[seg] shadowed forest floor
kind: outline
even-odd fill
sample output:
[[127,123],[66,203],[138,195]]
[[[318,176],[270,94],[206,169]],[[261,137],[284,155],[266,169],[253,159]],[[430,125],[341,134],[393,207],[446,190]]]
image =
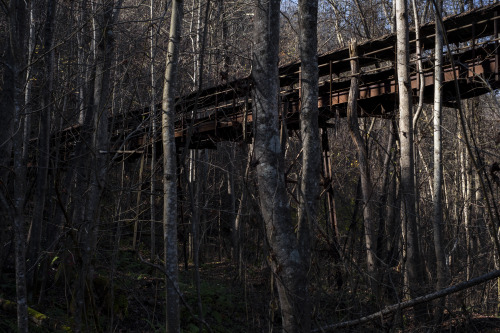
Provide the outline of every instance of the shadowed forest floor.
[[[95,267],[92,298],[87,293],[87,299],[92,306],[86,309],[88,330],[94,332],[164,332],[163,324],[165,316],[164,279],[161,272],[139,260],[137,253],[131,250],[122,250],[119,254],[113,280],[112,267],[99,266]],[[277,296],[271,287],[270,269],[264,265],[260,267],[248,266],[241,270],[241,276],[236,265],[229,261],[203,263],[200,268],[201,283],[200,290],[203,318],[213,332],[280,332],[280,319]],[[46,296],[40,304],[29,303],[31,308],[50,318],[50,323],[30,324],[30,332],[64,332],[64,326],[70,326],[72,322],[71,284],[75,277],[72,266],[57,258],[52,264],[48,275]],[[331,323],[341,320],[351,319],[374,312],[377,308],[368,299],[361,314],[354,304],[354,298],[350,299],[336,287],[322,286],[323,290],[318,292],[319,285],[312,283],[311,292],[315,302],[313,316],[314,328],[320,327],[320,323]],[[208,332],[208,328],[197,319],[200,309],[197,302],[197,296],[192,265],[187,272],[184,266],[180,266],[180,285],[186,305],[181,301],[182,332]],[[442,332],[500,332],[500,318],[471,313],[463,311],[446,312],[446,321],[442,327]],[[402,314],[384,319],[384,324],[376,323],[343,331],[372,332],[376,331],[411,332],[425,331],[430,326],[412,321],[410,310]],[[7,266],[0,282],[0,299],[15,300],[14,267]],[[0,305],[0,332],[14,332],[16,328],[15,312]]]
[[[114,295],[111,295],[111,279],[112,273],[109,267],[96,267],[94,275],[92,309],[87,309],[87,324],[95,331],[130,332],[162,332],[165,318],[165,299],[164,278],[158,270],[141,262],[136,253],[130,250],[120,252],[113,283]],[[203,317],[213,332],[235,332],[266,331],[269,327],[269,272],[267,268],[247,270],[240,280],[232,262],[204,263],[200,268],[201,281],[200,290]],[[38,305],[28,304],[31,308],[47,316],[60,327],[71,324],[71,284],[74,279],[74,273],[71,266],[63,263],[54,263],[48,275],[46,298]],[[187,332],[198,332],[201,323],[197,318],[199,311],[196,288],[193,279],[194,268],[190,266],[188,272],[180,266],[180,287],[188,307],[181,301],[182,331]],[[15,284],[14,267],[6,267],[0,285],[0,299],[15,300]],[[0,332],[13,332],[16,328],[15,311],[0,307]],[[49,328],[44,328],[31,323],[30,332],[48,332],[57,330]],[[111,316],[111,307],[113,311],[113,326],[110,328]],[[111,300],[113,296],[115,300],[113,307]],[[277,311],[274,318],[279,319]]]

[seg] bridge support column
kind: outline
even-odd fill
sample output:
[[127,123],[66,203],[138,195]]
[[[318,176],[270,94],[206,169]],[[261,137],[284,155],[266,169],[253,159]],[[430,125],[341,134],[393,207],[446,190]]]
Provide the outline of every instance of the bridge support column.
[[323,175],[324,185],[328,211],[328,221],[330,229],[333,233],[332,240],[332,248],[334,256],[335,261],[339,261],[341,257],[340,253],[338,225],[337,224],[335,203],[333,187],[333,182],[331,162],[327,128],[326,130],[325,128],[321,130],[322,142],[322,154],[323,166],[322,171]]
[[498,39],[499,35],[498,28],[498,18],[497,20],[498,13],[496,10],[494,13],[495,18],[494,23],[494,30],[495,50],[495,81],[499,81],[499,49],[498,51],[499,44]]

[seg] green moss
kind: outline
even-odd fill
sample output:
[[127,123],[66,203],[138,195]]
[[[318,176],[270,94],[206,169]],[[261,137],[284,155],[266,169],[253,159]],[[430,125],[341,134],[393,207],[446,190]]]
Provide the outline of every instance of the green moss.
[[28,308],[28,313],[31,318],[37,322],[35,323],[41,323],[49,318],[45,315],[31,308]]

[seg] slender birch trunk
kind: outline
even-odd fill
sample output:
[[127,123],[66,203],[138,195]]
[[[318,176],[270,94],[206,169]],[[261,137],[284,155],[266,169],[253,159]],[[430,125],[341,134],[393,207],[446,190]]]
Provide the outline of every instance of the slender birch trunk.
[[385,229],[388,222],[386,219],[386,209],[390,204],[388,201],[390,188],[391,178],[392,150],[394,142],[394,133],[392,127],[392,121],[389,120],[387,144],[386,143],[385,154],[382,164],[383,166],[382,170],[381,188],[378,194],[378,202],[376,204],[378,224],[377,237],[377,256],[383,260],[387,254],[386,248],[383,243],[383,239],[391,236],[385,233]]
[[[201,209],[202,203],[201,192],[204,182],[204,170],[205,168],[203,160],[207,154],[192,149],[189,153],[190,157],[188,167],[188,175],[187,184],[189,195],[191,211],[192,243],[192,255],[194,267],[193,278],[197,293],[197,301],[199,318],[203,319],[203,308],[201,296],[201,280],[199,271],[201,239]],[[203,86],[203,77],[204,55],[207,37],[208,19],[211,1],[208,0],[205,5],[204,17],[202,17],[203,9],[202,1],[198,0],[197,16],[195,32],[195,38],[192,38],[194,58],[193,83],[193,89],[199,92]],[[197,106],[195,106],[191,116],[193,120],[197,118]],[[193,27],[194,19],[194,12],[191,23]],[[193,9],[195,2],[193,0]]]
[[[466,265],[466,275],[467,279],[471,279],[473,264],[471,255],[474,250],[472,244],[472,197],[474,185],[474,180],[472,174],[472,169],[470,157],[464,149],[460,148],[461,157],[460,164],[462,195],[464,201],[463,216],[465,232]],[[464,103],[465,111],[467,115],[473,115],[471,103]],[[472,132],[473,128],[471,128]]]
[[182,22],[183,16],[183,0],[173,0],[167,56],[162,101],[162,125],[163,157],[164,173],[163,177],[164,189],[164,212],[163,210],[165,270],[168,275],[166,278],[166,333],[179,332],[180,328],[179,297],[177,293],[178,283],[178,264],[177,241],[177,167],[175,137],[175,100],[177,88],[177,74],[179,62],[179,54]]
[[[93,116],[93,134],[91,146],[93,154],[89,178],[89,187],[87,192],[85,208],[81,215],[83,219],[79,230],[81,258],[82,260],[80,273],[78,278],[76,294],[75,327],[76,332],[84,330],[82,319],[85,303],[85,292],[88,280],[92,274],[92,258],[96,245],[96,236],[98,229],[100,214],[100,204],[105,185],[108,168],[107,164],[108,160],[106,152],[109,148],[108,117],[108,103],[111,95],[110,80],[111,75],[110,71],[114,50],[114,41],[113,32],[114,22],[118,14],[119,9],[115,9],[115,1],[103,1],[96,5],[101,7],[100,14],[96,16],[97,37],[95,75],[93,89],[93,96],[91,108]],[[117,8],[121,8],[118,3]]]
[[89,68],[91,68],[88,58],[92,59],[94,57],[87,57],[85,51],[89,49],[89,45],[91,45],[90,31],[89,26],[87,23],[89,19],[88,6],[88,0],[80,0],[77,8],[80,12],[76,19],[78,24],[83,27],[77,33],[77,39],[78,43],[77,50],[78,63],[80,64],[80,70],[76,79],[78,87],[77,104],[78,102],[78,121],[80,125],[84,125],[85,119],[87,115],[86,109],[88,104],[87,99],[89,92],[90,72]]
[[[84,218],[86,203],[86,192],[88,188],[90,169],[90,165],[89,150],[91,146],[91,138],[93,130],[93,108],[92,110],[94,92],[93,87],[94,82],[89,77],[91,72],[95,71],[95,57],[92,57],[90,68],[83,67],[82,81],[78,80],[77,82],[82,84],[79,95],[79,121],[81,125],[81,130],[75,148],[75,158],[65,177],[64,188],[73,188],[71,195],[67,194],[63,195],[63,204],[70,204],[71,218],[67,219],[66,215],[61,210],[58,216],[59,224],[58,233],[63,234],[64,228],[63,216],[72,227],[77,230],[83,230],[72,234],[75,238],[84,236]],[[73,284],[74,322],[75,331],[78,332],[82,330],[82,314],[84,303],[84,291],[85,283],[83,274],[79,274],[78,278]],[[81,0],[80,5],[81,14],[79,17],[80,22],[86,22],[88,18],[88,10],[94,10],[89,7],[88,0]],[[81,51],[92,44],[91,39],[82,32],[78,37],[78,49]],[[80,246],[74,249],[80,258],[83,256],[83,252],[79,249],[84,247],[87,242],[78,240]],[[79,60],[83,60],[83,52],[78,52]]]
[[415,35],[416,39],[415,44],[416,48],[415,53],[417,58],[417,62],[418,78],[419,86],[418,90],[419,96],[417,109],[413,117],[413,127],[416,133],[417,127],[417,122],[421,113],[423,109],[425,84],[425,79],[423,63],[422,56],[422,49],[420,37],[420,20],[417,9],[416,0],[412,0],[413,14],[415,25]]
[[[433,227],[434,245],[436,260],[437,279],[436,290],[443,289],[447,283],[447,273],[443,240],[443,226],[442,193],[443,172],[442,161],[442,123],[441,119],[442,113],[442,95],[441,91],[442,85],[442,74],[443,58],[442,54],[443,46],[443,34],[440,24],[436,21],[435,27],[436,31],[435,43],[434,94],[433,122],[434,134],[434,178],[433,186],[434,190],[432,199],[433,201]],[[441,298],[437,303],[434,315],[434,319],[437,325],[441,323],[446,298]],[[442,2],[438,0],[438,9],[435,16],[441,16]]]
[[247,206],[248,179],[252,157],[252,153],[253,149],[250,145],[248,148],[246,164],[240,198],[238,208],[234,222],[234,226],[232,235],[233,241],[233,260],[238,266],[238,275],[241,280],[242,277],[242,271],[243,257],[241,243],[241,236],[243,224],[243,216],[247,211]]
[[360,16],[363,28],[363,30],[365,34],[365,38],[370,39],[372,38],[369,28],[369,27],[364,10],[361,7],[359,0],[354,0],[355,4],[358,9]]
[[372,198],[373,194],[372,184],[370,178],[367,151],[366,143],[360,132],[357,111],[357,100],[359,96],[359,88],[358,84],[359,66],[357,58],[357,44],[354,39],[349,46],[349,52],[351,60],[351,82],[348,101],[347,114],[350,135],[355,143],[358,155],[363,203],[363,208],[364,228],[367,262],[367,266],[373,292],[377,296],[378,290],[377,259],[376,260],[377,246],[376,217],[374,202]]
[[50,157],[50,135],[51,121],[52,99],[54,75],[54,50],[51,50],[53,44],[56,7],[56,0],[48,0],[47,5],[45,28],[45,36],[44,51],[47,52],[45,59],[45,77],[46,81],[43,99],[43,106],[40,115],[39,129],[37,151],[37,173],[35,195],[36,198],[32,222],[29,235],[29,245],[28,258],[33,266],[29,267],[28,280],[28,285],[33,287],[35,274],[37,271],[37,261],[39,254],[42,240],[43,226],[43,221],[47,189],[49,161]]
[[[406,245],[407,261],[406,261],[410,294],[412,298],[416,297],[422,293],[423,273],[423,264],[420,256],[418,231],[417,227],[414,176],[414,169],[412,111],[412,96],[409,72],[409,45],[408,12],[407,4],[406,0],[395,0],[396,11],[397,63],[398,89],[399,95],[399,131],[400,149],[401,187],[404,219],[406,223]],[[425,316],[425,307],[421,306],[415,309],[417,317]]]
[[341,31],[339,22],[340,22],[341,17],[341,13],[335,0],[328,0],[333,9],[335,16],[334,24],[337,40],[339,47],[344,47],[345,45],[344,37]]
[[151,100],[150,104],[151,120],[151,153],[150,168],[151,172],[150,187],[151,191],[150,198],[150,253],[151,262],[154,262],[156,255],[156,208],[155,203],[156,179],[155,177],[156,161],[157,154],[156,149],[157,125],[156,113],[156,92],[155,69],[156,43],[154,26],[153,22],[154,18],[154,0],[150,0],[150,18],[151,22],[150,35],[150,68]]

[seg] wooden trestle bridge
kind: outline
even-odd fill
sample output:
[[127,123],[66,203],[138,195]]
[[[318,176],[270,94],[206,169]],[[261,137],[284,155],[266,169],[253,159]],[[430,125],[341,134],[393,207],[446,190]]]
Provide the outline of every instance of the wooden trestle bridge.
[[[455,65],[450,64],[449,55],[445,54],[443,95],[445,106],[454,107],[458,101],[453,78],[458,78],[461,99],[480,95],[500,87],[499,72],[499,36],[500,2],[468,12],[444,18],[444,24],[450,49]],[[175,136],[179,147],[188,147],[192,149],[213,148],[220,141],[246,141],[252,136],[252,104],[251,93],[252,81],[249,77],[243,78],[177,98],[177,119]],[[395,57],[396,36],[392,34],[358,44],[358,56],[361,69],[358,106],[358,116],[392,117],[398,105]],[[318,59],[320,80],[319,90],[320,128],[330,128],[337,117],[345,117],[350,81],[349,49],[343,48],[320,55]],[[112,116],[111,140],[116,152],[142,152],[152,122],[144,120],[149,117],[149,108]],[[280,67],[280,119],[286,122],[287,129],[295,129],[299,127],[300,82],[301,62],[296,62]],[[420,39],[423,51],[425,85],[424,102],[432,102],[434,74],[432,65],[435,31],[434,22],[421,26]],[[416,69],[415,32],[410,30],[411,68],[411,82],[415,102],[418,101],[419,76]],[[63,142],[73,136],[79,126],[72,126],[57,135]],[[161,139],[159,135],[154,141],[161,150]]]
[[[500,87],[499,70],[499,37],[500,2],[465,13],[448,17],[444,21],[449,50],[454,59],[455,67],[451,63],[447,53],[444,58],[443,85],[444,105],[455,108],[459,100],[481,95]],[[192,149],[215,148],[217,142],[226,141],[250,142],[253,125],[251,89],[253,80],[249,77],[243,78],[177,98],[176,140],[178,148],[186,147]],[[397,82],[395,65],[396,49],[396,36],[393,34],[358,44],[358,57],[360,65],[358,111],[359,116],[393,117],[398,106]],[[350,85],[350,61],[348,47],[319,55],[319,93],[320,127],[324,129],[333,126],[337,118],[346,116],[346,109]],[[111,146],[109,153],[126,158],[148,155],[153,144],[160,153],[162,146],[160,133],[153,137],[151,129],[153,116],[148,107],[140,110],[109,116]],[[300,83],[301,62],[297,62],[280,67],[280,97],[279,115],[283,125],[290,130],[299,128],[299,115],[301,94]],[[422,57],[424,64],[424,102],[432,102],[434,77],[433,56],[435,29],[434,22],[421,26],[420,41],[424,51]],[[323,130],[322,139],[323,177],[329,212],[329,220],[336,234],[332,169],[327,137],[327,131]],[[75,125],[55,134],[56,147],[64,147],[61,158],[67,160],[79,135],[81,125]],[[416,69],[415,32],[410,30],[411,83],[415,102],[418,101],[419,76]],[[454,81],[456,76],[460,93],[457,97]],[[155,116],[160,118],[160,111]]]

